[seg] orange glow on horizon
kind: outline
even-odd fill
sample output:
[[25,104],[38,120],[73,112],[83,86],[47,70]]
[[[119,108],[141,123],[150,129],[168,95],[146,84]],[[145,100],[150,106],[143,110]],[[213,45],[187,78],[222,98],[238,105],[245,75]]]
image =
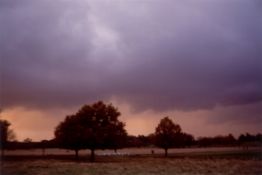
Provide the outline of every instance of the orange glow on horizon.
[[[156,112],[149,110],[141,112],[132,112],[129,105],[117,104],[117,106],[122,115],[120,116],[119,120],[125,122],[128,134],[133,135],[147,135],[154,132],[156,127],[162,117],[168,116],[176,123],[177,123],[182,127],[182,131],[192,134],[196,137],[203,136],[212,136],[222,134],[227,134],[231,133],[238,137],[240,133],[251,132],[255,133],[260,132],[251,124],[245,123],[236,125],[230,122],[224,123],[212,123],[208,122],[209,117],[215,113],[219,111],[227,110],[227,108],[216,108],[212,110],[203,110],[187,112],[179,111]],[[13,129],[17,136],[17,140],[22,141],[26,138],[30,138],[35,141],[39,141],[45,139],[52,139],[54,136],[54,130],[57,125],[64,119],[66,115],[71,114],[76,112],[77,108],[67,109],[48,110],[42,111],[34,110],[30,110],[20,107],[16,107],[2,112],[1,118],[8,120],[11,124],[11,129]]]

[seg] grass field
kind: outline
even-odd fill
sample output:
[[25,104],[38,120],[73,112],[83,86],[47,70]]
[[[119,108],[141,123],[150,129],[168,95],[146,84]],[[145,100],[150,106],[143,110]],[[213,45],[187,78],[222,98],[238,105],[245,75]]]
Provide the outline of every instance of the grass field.
[[225,175],[229,174],[236,175],[258,175],[262,174],[262,163],[261,150],[253,149],[255,150],[244,150],[232,148],[211,148],[207,149],[186,149],[170,150],[170,155],[167,159],[157,152],[155,155],[146,154],[151,150],[147,149],[132,149],[120,150],[124,153],[131,153],[128,155],[124,154],[112,155],[103,155],[102,151],[98,152],[97,162],[93,163],[88,163],[88,157],[83,151],[79,161],[75,161],[72,154],[64,155],[60,152],[60,156],[56,155],[50,154],[53,150],[48,151],[46,156],[42,157],[34,152],[34,155],[26,155],[22,156],[12,153],[7,156],[7,160],[3,162],[2,169],[2,175],[173,175],[178,174],[189,175],[193,174],[206,175],[204,174]]

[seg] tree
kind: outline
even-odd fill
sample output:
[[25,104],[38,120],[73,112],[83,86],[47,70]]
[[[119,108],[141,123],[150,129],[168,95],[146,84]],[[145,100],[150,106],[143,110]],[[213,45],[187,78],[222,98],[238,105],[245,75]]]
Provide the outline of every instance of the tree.
[[176,146],[177,143],[176,138],[180,133],[181,135],[181,128],[178,124],[174,124],[172,120],[167,117],[166,117],[162,119],[161,118],[160,122],[156,128],[155,132],[156,146],[157,146],[164,149],[165,151],[165,157],[167,157],[168,153],[168,149]]
[[26,138],[26,140],[25,138],[23,142],[26,143],[30,143],[34,141],[30,138]]
[[4,154],[4,149],[6,149],[7,145],[9,140],[13,140],[15,139],[15,135],[13,131],[9,127],[11,124],[6,120],[4,120],[0,119],[0,140],[1,156],[5,155]]
[[55,131],[55,137],[62,147],[75,150],[77,156],[78,150],[83,149],[90,149],[91,153],[90,160],[92,163],[95,159],[95,149],[117,149],[124,145],[123,143],[127,136],[127,134],[124,128],[125,124],[117,119],[120,115],[120,112],[111,104],[107,105],[100,101],[90,105],[84,105],[75,115],[67,116],[65,120],[58,125]]
[[71,116],[66,116],[65,120],[58,125],[55,130],[55,138],[58,143],[59,146],[64,148],[74,150],[76,159],[78,159],[78,154],[79,150],[84,149],[84,143],[85,139],[83,134],[84,132],[84,130],[83,123],[80,122],[79,117],[78,117],[75,115],[69,115]]
[[46,150],[46,148],[50,147],[49,146],[49,141],[47,140],[42,140],[39,144],[39,145],[42,149],[42,154],[44,157]]
[[107,128],[108,131],[107,132],[106,130],[107,134],[105,137],[101,148],[104,149],[114,149],[115,152],[117,152],[117,149],[122,148],[126,145],[127,137],[127,133],[125,129],[124,128],[124,123],[120,122],[118,122],[116,123],[110,127]]

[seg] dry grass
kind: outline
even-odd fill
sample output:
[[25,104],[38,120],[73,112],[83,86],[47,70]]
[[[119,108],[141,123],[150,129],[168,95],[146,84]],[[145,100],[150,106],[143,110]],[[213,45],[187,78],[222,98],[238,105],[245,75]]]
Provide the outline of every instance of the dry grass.
[[248,174],[253,175],[257,175],[262,174],[262,164],[261,160],[243,159],[210,159],[188,158],[162,158],[145,157],[141,158],[130,158],[127,160],[111,162],[88,163],[68,161],[48,160],[43,160],[19,161],[5,162],[2,171],[3,175],[121,175],[162,175],[185,174],[199,174],[203,175],[207,174],[236,175],[246,175]]
[[222,175],[258,175],[262,174],[262,160],[260,156],[254,156],[250,152],[242,154],[235,152],[231,153],[227,151],[219,151],[212,154],[208,151],[204,152],[201,149],[202,153],[196,153],[187,152],[182,156],[172,156],[168,158],[165,158],[160,155],[150,156],[152,155],[114,156],[97,156],[97,163],[90,163],[83,159],[77,162],[69,159],[54,159],[50,158],[44,159],[37,158],[32,159],[10,160],[4,162],[1,175],[173,175],[177,174],[188,175],[203,175],[207,174]]

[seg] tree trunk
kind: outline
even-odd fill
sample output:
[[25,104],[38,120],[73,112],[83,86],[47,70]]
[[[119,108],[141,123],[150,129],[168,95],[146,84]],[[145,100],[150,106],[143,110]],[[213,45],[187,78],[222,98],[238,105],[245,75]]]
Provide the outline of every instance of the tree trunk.
[[79,158],[79,153],[78,155],[79,150],[77,148],[75,151],[75,159],[78,160]]
[[90,162],[94,162],[95,160],[95,149],[91,149]]
[[165,157],[169,156],[168,155],[168,148],[165,148]]
[[3,163],[4,159],[3,161],[4,157],[4,149],[2,146],[1,150],[0,161],[0,174],[3,174],[2,169],[3,171]]
[[4,148],[2,146],[1,151],[1,158],[5,157],[4,156]]
[[2,163],[4,156],[4,148],[2,146],[1,151],[1,153],[0,158]]

